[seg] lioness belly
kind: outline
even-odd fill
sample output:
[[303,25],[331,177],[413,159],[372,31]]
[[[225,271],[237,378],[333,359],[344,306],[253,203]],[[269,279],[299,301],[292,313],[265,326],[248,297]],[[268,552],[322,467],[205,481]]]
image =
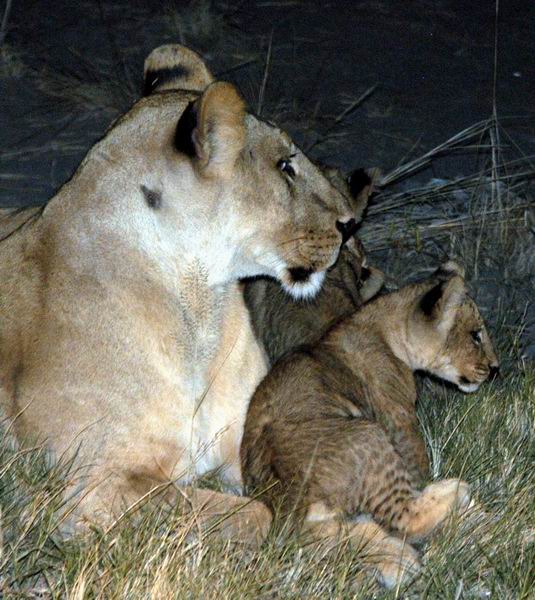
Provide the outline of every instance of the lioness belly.
[[[83,499],[76,512],[85,516],[131,503],[155,486],[170,481],[187,482],[217,469],[229,485],[240,485],[239,449],[248,401],[266,371],[265,358],[253,335],[248,314],[241,298],[226,311],[217,349],[200,378],[198,369],[190,370],[191,356],[178,354],[175,345],[176,334],[169,335],[174,315],[155,305],[150,312],[150,320],[131,300],[99,289],[88,289],[82,298],[75,291],[61,303],[57,302],[30,332],[24,345],[32,349],[22,357],[22,368],[18,367],[17,385],[2,389],[2,403],[14,420],[18,438],[44,440],[54,456],[74,457],[77,482],[68,492]],[[12,374],[2,372],[2,379],[12,381]]]

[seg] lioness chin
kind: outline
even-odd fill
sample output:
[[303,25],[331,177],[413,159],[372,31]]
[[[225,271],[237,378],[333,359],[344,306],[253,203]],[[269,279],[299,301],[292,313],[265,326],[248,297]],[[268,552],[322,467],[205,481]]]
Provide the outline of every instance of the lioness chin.
[[[242,472],[247,492],[258,492],[271,508],[297,515],[309,532],[321,538],[334,537],[344,530],[355,546],[370,544],[369,565],[378,570],[383,582],[389,586],[419,569],[418,556],[414,549],[389,535],[391,529],[409,542],[424,539],[456,508],[463,508],[469,501],[468,484],[456,479],[435,482],[420,491],[420,482],[428,477],[428,463],[424,441],[419,429],[415,410],[416,392],[413,371],[424,370],[450,382],[467,392],[475,391],[499,365],[478,309],[467,293],[461,268],[449,261],[431,278],[374,300],[330,330],[317,345],[302,349],[280,360],[260,384],[249,406],[241,449]],[[357,513],[369,513],[375,520],[352,523],[346,518]]]
[[[227,484],[240,487],[239,448],[247,404],[267,367],[265,355],[253,332],[239,280],[260,274],[276,278],[294,298],[313,296],[356,226],[352,204],[294,144],[286,133],[248,113],[236,89],[228,83],[210,81],[204,90],[157,89],[134,105],[88,153],[72,179],[39,211],[27,210],[28,219],[3,213],[0,226],[4,239],[0,247],[0,404],[20,442],[45,441],[53,457],[72,458],[76,474],[67,492],[72,523],[100,520],[117,514],[154,490],[163,489],[172,503],[184,498],[175,488],[217,468]],[[228,497],[192,490],[184,492],[194,507],[208,504],[214,514],[231,503]],[[251,503],[261,517],[264,509],[259,503]],[[235,506],[246,504],[246,499],[235,498]],[[12,227],[5,221],[17,217]]]

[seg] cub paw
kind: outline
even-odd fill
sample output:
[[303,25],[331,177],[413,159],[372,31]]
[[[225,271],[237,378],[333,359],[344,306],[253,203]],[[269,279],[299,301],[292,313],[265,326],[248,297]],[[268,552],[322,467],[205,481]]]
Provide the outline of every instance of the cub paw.
[[387,588],[390,589],[406,584],[414,578],[421,571],[421,564],[417,553],[415,549],[407,543],[394,537],[389,537],[382,540],[381,547],[378,551],[382,553],[376,557],[377,562],[375,566],[375,570],[380,583]]
[[454,509],[464,509],[470,506],[471,498],[469,485],[464,481],[457,479],[447,479],[429,485],[424,489],[423,494],[429,495],[430,500],[435,500],[436,502],[443,503],[450,506],[450,511]]
[[438,527],[456,510],[463,512],[470,506],[470,490],[468,484],[458,479],[449,479],[436,482],[427,486],[413,502],[409,510],[409,517],[404,531],[411,541],[422,540],[428,536]]

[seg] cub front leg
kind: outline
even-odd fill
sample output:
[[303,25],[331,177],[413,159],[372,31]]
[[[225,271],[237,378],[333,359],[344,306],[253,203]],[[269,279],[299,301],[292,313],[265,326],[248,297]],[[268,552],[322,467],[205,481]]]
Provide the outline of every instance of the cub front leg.
[[413,481],[421,483],[429,479],[430,471],[426,445],[422,435],[416,414],[411,414],[402,413],[393,415],[394,429],[390,433],[393,445],[398,453],[401,457]]
[[422,483],[429,479],[430,471],[426,445],[423,438],[414,406],[409,407],[390,402],[381,406],[381,410],[377,417],[377,420],[390,439],[392,445],[397,453],[401,458],[405,467],[414,483]]
[[401,510],[392,518],[393,526],[397,529],[411,541],[416,542],[426,539],[434,530],[441,526],[452,513],[456,510],[463,512],[470,506],[470,493],[468,484],[458,479],[447,479],[432,483],[405,503],[400,504]]

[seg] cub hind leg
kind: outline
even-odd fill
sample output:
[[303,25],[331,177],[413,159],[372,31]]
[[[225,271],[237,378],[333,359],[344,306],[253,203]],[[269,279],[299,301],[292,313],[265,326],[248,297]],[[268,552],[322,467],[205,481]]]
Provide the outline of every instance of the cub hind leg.
[[470,496],[468,484],[458,479],[448,479],[431,483],[407,503],[404,511],[395,515],[393,526],[405,535],[412,541],[424,540],[435,529],[442,524],[455,509],[461,510],[468,507],[470,502]]
[[323,500],[332,508],[341,510],[347,514],[362,512],[371,514],[377,522],[400,533],[410,541],[423,540],[443,523],[454,510],[466,507],[470,500],[468,484],[456,479],[437,481],[419,491],[410,469],[399,454],[385,431],[379,424],[359,418],[348,420],[332,419],[324,425],[321,432],[315,431],[317,443],[315,466],[308,471],[313,473],[308,489],[309,502]]
[[330,509],[322,502],[318,502],[311,505],[303,523],[302,534],[309,537],[314,541],[331,547],[342,542],[347,541],[358,554],[366,570],[373,572],[385,587],[392,588],[400,584],[405,584],[420,571],[421,565],[416,550],[403,540],[390,535],[381,527],[371,519],[360,518],[355,522],[349,522],[339,513]]

